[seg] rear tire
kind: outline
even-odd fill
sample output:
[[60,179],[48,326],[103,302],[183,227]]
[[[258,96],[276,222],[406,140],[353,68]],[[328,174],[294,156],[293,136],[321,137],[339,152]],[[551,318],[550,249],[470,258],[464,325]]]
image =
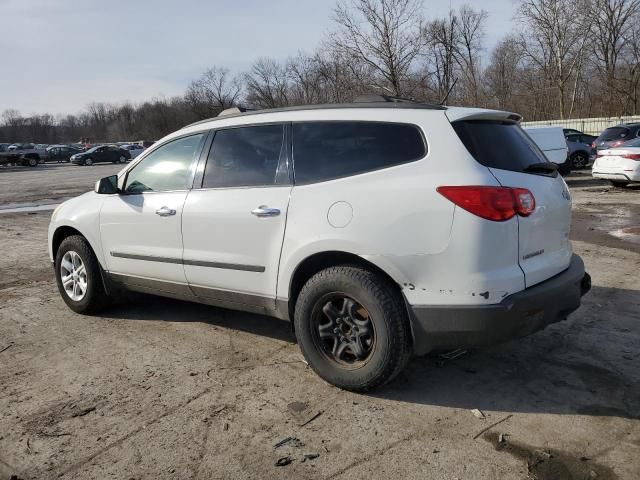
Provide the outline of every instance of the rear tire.
[[610,180],[610,182],[613,187],[620,188],[624,188],[631,182],[625,181],[620,181]]
[[390,381],[404,369],[411,356],[411,341],[409,321],[403,300],[395,285],[379,274],[356,266],[338,266],[322,270],[307,281],[300,293],[295,306],[294,321],[297,341],[307,362],[320,377],[337,387],[353,391],[367,391],[381,386]]
[[[64,239],[56,252],[55,265],[56,282],[61,296],[70,309],[77,313],[88,314],[96,313],[109,304],[109,298],[104,288],[101,275],[99,262],[88,243],[82,236],[74,235]],[[69,281],[74,282],[73,286],[69,285]]]

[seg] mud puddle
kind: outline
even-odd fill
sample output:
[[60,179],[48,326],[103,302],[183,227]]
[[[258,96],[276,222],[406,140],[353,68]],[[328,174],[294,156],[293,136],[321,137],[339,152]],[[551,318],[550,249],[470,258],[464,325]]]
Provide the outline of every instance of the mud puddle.
[[596,204],[590,204],[573,211],[573,217],[571,238],[577,240],[636,251],[640,251],[640,208],[634,205],[627,206]]
[[555,449],[541,449],[519,442],[511,440],[509,435],[502,436],[495,432],[488,432],[483,435],[483,439],[490,443],[496,451],[505,452],[520,460],[526,462],[528,478],[534,480],[589,480],[593,479],[604,480],[613,480],[618,478],[611,469],[595,462],[587,456],[578,457]]

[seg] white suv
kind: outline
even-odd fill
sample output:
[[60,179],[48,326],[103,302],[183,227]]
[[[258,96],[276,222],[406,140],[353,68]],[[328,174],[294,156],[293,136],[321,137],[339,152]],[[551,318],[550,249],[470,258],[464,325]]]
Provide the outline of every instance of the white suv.
[[477,346],[531,333],[565,317],[576,308],[590,285],[582,260],[572,252],[569,240],[571,201],[565,182],[518,124],[520,116],[507,112],[435,106],[380,97],[345,105],[311,106],[228,114],[190,125],[157,142],[116,176],[102,178],[94,191],[63,203],[53,214],[49,230],[49,250],[61,296],[74,312],[95,313],[121,288],[291,319],[300,348],[311,367],[325,380],[343,388],[360,391],[383,385],[403,369],[412,353],[420,355],[436,349]]

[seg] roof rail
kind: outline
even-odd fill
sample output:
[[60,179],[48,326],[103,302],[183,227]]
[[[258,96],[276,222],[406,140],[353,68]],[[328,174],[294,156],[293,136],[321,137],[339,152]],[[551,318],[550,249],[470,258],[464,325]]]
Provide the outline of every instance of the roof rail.
[[235,106],[222,110],[218,115],[218,117],[221,117],[233,114],[235,114],[242,113],[253,110],[245,107],[239,106]]
[[366,94],[354,98],[353,103],[384,103],[388,102],[397,103],[420,103],[413,100],[399,97],[380,94]]

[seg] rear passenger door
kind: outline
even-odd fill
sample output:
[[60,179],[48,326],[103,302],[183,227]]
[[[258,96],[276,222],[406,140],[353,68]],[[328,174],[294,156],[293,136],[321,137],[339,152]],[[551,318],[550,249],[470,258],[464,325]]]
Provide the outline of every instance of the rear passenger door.
[[183,259],[185,272],[188,282],[195,294],[221,305],[253,307],[258,311],[266,307],[271,308],[275,305],[276,284],[280,254],[284,235],[291,184],[289,169],[288,127],[283,123],[222,129],[215,131],[204,168],[200,168],[193,190],[189,192],[184,208],[182,227],[184,250]]

